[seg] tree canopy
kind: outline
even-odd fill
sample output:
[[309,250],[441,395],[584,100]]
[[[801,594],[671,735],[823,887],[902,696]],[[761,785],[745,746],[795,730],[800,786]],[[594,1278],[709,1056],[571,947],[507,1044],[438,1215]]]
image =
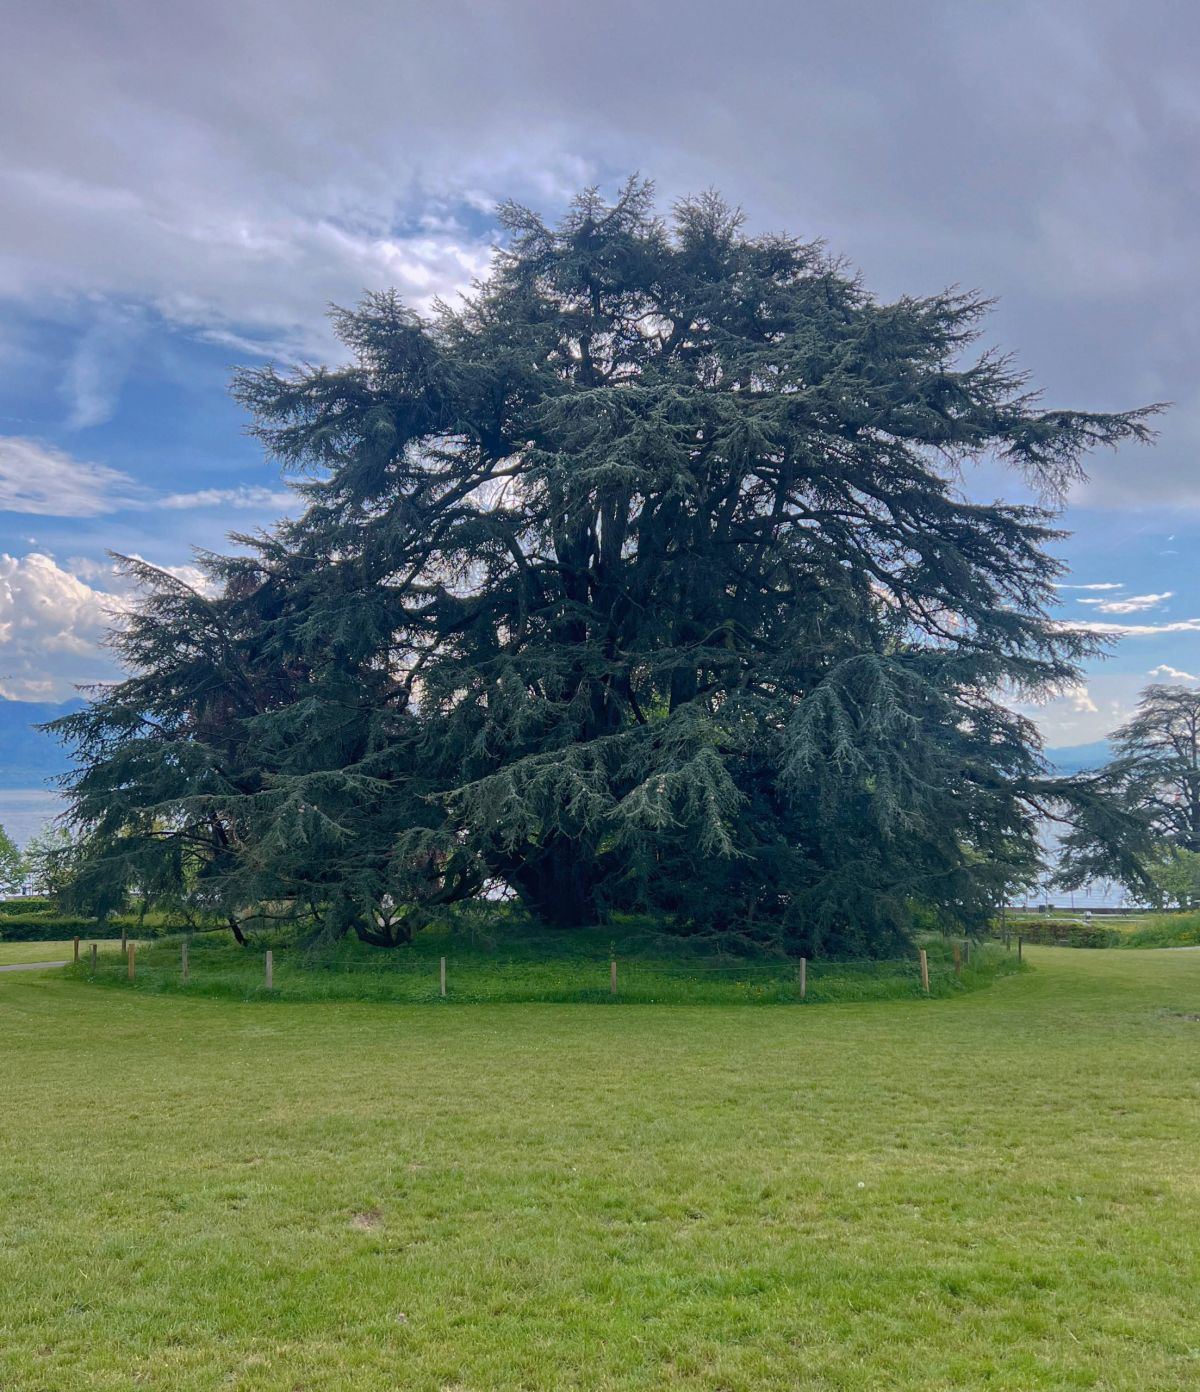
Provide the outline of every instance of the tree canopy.
[[[1115,415],[1043,408],[1006,356],[972,350],[989,302],[959,291],[881,304],[819,244],[746,232],[739,214],[713,193],[683,201],[663,220],[647,184],[631,181],[613,203],[584,192],[558,227],[508,204],[492,273],[462,304],[422,317],[387,293],[332,316],[351,360],[343,366],[241,371],[234,387],[266,449],[297,481],[306,509],[231,555],[201,557],[208,584],[198,589],[132,560],[146,598],[114,641],[131,674],[60,725],[81,760],[67,787],[90,848],[80,892],[101,895],[130,884],[239,917],[251,906],[310,916],[322,931],[397,943],[452,900],[508,891],[548,923],[594,922],[619,909],[652,911],[687,929],[764,933],[805,948],[880,950],[906,932],[916,905],[978,921],[1004,882],[1032,868],[1041,763],[1035,729],[1000,700],[1001,691],[1036,696],[1071,680],[1093,640],[1052,620],[1054,497],[1077,476],[1089,447],[1147,438],[1146,410]],[[1044,507],[968,500],[956,483],[961,465],[984,454],[1005,461],[1051,499]]]
[[1181,685],[1154,684],[1143,690],[1134,717],[1110,735],[1114,758],[1087,778],[1093,796],[1083,805],[1071,833],[1064,839],[1058,879],[1067,888],[1095,878],[1112,878],[1156,901],[1176,902],[1186,907],[1200,892],[1200,883],[1195,866],[1200,850],[1200,691]]
[[20,888],[24,873],[24,861],[18,848],[4,827],[0,825],[0,892],[11,893]]

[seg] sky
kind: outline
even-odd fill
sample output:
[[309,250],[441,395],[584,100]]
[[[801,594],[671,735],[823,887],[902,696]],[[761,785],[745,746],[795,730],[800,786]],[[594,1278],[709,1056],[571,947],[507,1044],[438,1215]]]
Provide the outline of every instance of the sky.
[[[705,0],[414,3],[136,0],[8,0],[0,78],[0,697],[55,701],[115,672],[101,639],[129,595],[107,555],[116,550],[189,574],[195,547],[222,547],[226,533],[264,527],[295,503],[226,391],[234,366],[339,360],[325,309],[392,285],[418,310],[485,275],[497,234],[494,204],[511,196],[552,217],[586,184],[612,191],[634,171],[654,179],[664,209],[679,195],[715,186],[745,211],[749,228],[825,238],[881,299],[962,285],[997,297],[984,338],[1014,353],[1050,405],[1105,410],[1170,400],[1156,445],[1095,456],[1064,510],[1062,618],[1094,626],[1113,643],[1077,687],[1034,711],[1051,746],[1090,743],[1122,721],[1150,680],[1200,683],[1200,578],[1190,560],[1200,537],[1198,172],[1200,9],[1173,0],[1016,3],[765,0],[743,7]],[[1021,481],[983,465],[964,482],[976,496],[1023,498]]]

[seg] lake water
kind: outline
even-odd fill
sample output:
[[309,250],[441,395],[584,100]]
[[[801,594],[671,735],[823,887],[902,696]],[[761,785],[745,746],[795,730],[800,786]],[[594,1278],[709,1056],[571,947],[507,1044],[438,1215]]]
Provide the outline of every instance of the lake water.
[[1071,892],[1050,888],[1044,885],[1027,896],[1020,896],[1010,901],[1010,906],[1015,908],[1032,907],[1048,902],[1056,907],[1082,910],[1088,909],[1129,907],[1135,904],[1128,897],[1123,887],[1118,884],[1104,883],[1095,883]]
[[0,823],[19,847],[23,848],[30,838],[46,823],[50,821],[64,809],[64,801],[60,793],[44,789],[21,789],[17,790],[0,790]]

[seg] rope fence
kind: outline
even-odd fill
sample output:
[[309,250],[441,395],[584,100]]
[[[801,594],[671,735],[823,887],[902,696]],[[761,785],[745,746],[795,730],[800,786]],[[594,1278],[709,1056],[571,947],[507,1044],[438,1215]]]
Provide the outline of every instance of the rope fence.
[[796,1002],[939,995],[955,990],[982,950],[980,944],[953,942],[950,955],[931,959],[924,948],[909,956],[883,959],[796,959],[773,961],[665,961],[616,956],[519,959],[419,955],[360,961],[287,953],[277,959],[273,949],[237,957],[194,950],[183,942],[126,943],[125,952],[97,957],[94,944],[82,962],[77,948],[74,969],[89,979],[130,983],[146,989],[220,995],[301,999],[344,998],[419,1003],[446,1000],[467,1002],[604,1001],[644,1002],[759,1001]]

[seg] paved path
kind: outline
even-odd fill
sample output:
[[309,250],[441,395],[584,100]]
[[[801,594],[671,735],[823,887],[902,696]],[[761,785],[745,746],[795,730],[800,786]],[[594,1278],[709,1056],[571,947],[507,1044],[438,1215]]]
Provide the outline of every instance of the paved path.
[[30,963],[0,965],[0,972],[10,972],[42,969],[60,967],[67,965],[67,960]]

